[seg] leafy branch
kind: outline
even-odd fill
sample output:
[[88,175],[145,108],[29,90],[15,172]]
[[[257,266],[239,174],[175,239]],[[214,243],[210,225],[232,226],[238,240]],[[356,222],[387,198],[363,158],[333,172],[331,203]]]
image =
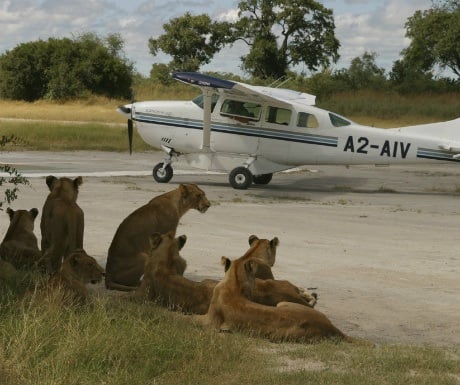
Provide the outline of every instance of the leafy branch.
[[[0,164],[0,185],[3,191],[3,186],[6,186],[3,192],[3,197],[0,197],[0,210],[2,210],[5,203],[9,204],[18,198],[19,185],[30,185],[28,179],[21,175],[21,174],[17,169],[6,164]],[[2,135],[0,138],[0,148],[1,148],[8,144],[16,144],[19,140],[13,135],[8,136]]]

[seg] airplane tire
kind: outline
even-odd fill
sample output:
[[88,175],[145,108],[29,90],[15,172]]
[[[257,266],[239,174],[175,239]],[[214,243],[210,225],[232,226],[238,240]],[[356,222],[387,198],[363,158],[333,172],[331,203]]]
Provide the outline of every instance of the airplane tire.
[[253,180],[253,181],[255,184],[264,185],[268,184],[272,179],[273,174],[271,173],[267,174],[254,175]]
[[172,179],[173,175],[173,170],[172,168],[169,164],[165,167],[163,167],[163,163],[158,163],[153,169],[153,179],[159,183],[167,183]]
[[252,174],[247,168],[243,167],[235,167],[231,172],[229,176],[229,182],[231,186],[235,189],[247,189],[251,184],[253,180],[253,176]]

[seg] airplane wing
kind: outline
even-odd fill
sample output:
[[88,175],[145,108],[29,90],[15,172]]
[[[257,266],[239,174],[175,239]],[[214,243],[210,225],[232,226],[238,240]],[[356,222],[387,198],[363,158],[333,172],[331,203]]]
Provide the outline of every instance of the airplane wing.
[[309,105],[314,105],[316,96],[292,90],[259,86],[254,86],[239,82],[236,82],[194,72],[176,72],[171,76],[175,79],[201,88],[204,97],[203,110],[203,128],[202,151],[206,152],[210,152],[211,117],[211,99],[214,92],[222,93],[228,95],[243,96],[248,97],[254,101],[263,102],[275,103],[280,106],[287,108],[291,107],[293,103],[297,103]]
[[172,77],[183,82],[197,86],[201,88],[212,88],[216,91],[228,95],[245,96],[255,100],[274,103],[288,107],[295,103],[310,105],[314,105],[316,97],[309,94],[287,89],[267,87],[263,86],[255,86],[243,83],[226,80],[211,76],[193,72],[175,72]]

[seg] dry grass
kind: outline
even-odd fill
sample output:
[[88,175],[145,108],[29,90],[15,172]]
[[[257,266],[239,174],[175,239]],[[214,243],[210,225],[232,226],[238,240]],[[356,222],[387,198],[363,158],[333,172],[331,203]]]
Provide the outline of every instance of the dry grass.
[[74,101],[63,103],[65,104],[40,101],[31,103],[19,101],[14,101],[0,100],[0,118],[31,119],[57,121],[80,121],[99,122],[122,123],[125,121],[122,115],[116,113],[116,108],[124,102],[116,100],[111,100],[104,98],[92,98],[91,100],[85,101]]
[[21,304],[15,297],[35,281],[29,275],[24,285],[24,277],[18,281],[0,282],[0,385],[85,384],[125,385],[168,384],[250,384],[259,385],[291,384],[358,385],[401,384],[456,385],[460,376],[460,358],[458,350],[411,346],[385,345],[375,347],[333,342],[311,344],[275,343],[238,333],[219,333],[214,330],[196,325],[190,317],[147,303],[135,302],[125,295],[108,295],[103,290],[93,294],[93,302],[86,306],[62,306],[58,296],[36,297]]

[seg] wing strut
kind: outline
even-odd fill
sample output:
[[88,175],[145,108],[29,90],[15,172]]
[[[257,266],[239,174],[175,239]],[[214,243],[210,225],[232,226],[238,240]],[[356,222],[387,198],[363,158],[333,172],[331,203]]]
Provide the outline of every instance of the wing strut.
[[211,149],[210,148],[211,122],[211,108],[212,96],[213,92],[212,88],[206,87],[201,87],[203,92],[203,99],[204,103],[203,108],[204,109],[203,116],[203,127],[202,150],[208,153]]

